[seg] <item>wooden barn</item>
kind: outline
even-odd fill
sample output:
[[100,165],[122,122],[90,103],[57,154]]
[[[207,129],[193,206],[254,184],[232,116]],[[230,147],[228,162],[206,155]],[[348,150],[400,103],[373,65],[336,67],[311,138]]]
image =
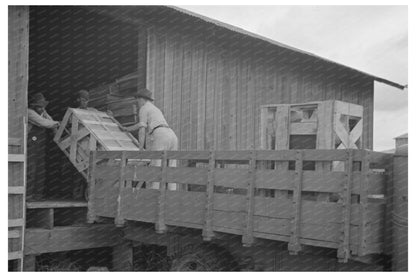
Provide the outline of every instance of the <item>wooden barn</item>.
[[[49,253],[69,251],[98,251],[108,252],[114,269],[122,268],[124,262],[116,259],[126,246],[126,242],[122,242],[122,232],[111,224],[80,225],[86,214],[86,202],[72,201],[64,191],[71,189],[73,176],[79,174],[50,137],[47,147],[45,180],[49,198],[55,202],[25,203],[25,135],[27,120],[27,98],[41,91],[49,101],[48,112],[55,120],[62,120],[68,107],[72,107],[76,92],[82,89],[93,90],[130,74],[135,73],[135,87],[146,87],[154,93],[155,103],[164,113],[168,122],[178,137],[180,150],[256,150],[261,148],[261,106],[271,104],[289,104],[336,100],[357,104],[363,107],[363,125],[360,148],[373,149],[374,81],[380,82],[402,89],[401,85],[234,27],[175,7],[157,6],[58,6],[9,6],[9,261],[9,269],[23,268],[22,258],[26,257],[25,270],[34,270],[36,261]],[[109,236],[96,236],[104,232]]]

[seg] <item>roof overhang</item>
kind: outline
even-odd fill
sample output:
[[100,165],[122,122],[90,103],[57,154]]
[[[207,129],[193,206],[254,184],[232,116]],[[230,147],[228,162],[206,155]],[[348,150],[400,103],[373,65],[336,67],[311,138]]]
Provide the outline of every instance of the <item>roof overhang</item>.
[[359,70],[327,59],[306,51],[284,44],[237,27],[187,10],[174,6],[83,6],[93,12],[107,15],[130,24],[141,25],[147,25],[141,18],[137,18],[129,12],[135,8],[152,8],[167,9],[184,15],[185,16],[192,17],[196,19],[220,28],[255,39],[268,44],[274,47],[294,52],[326,63],[332,65],[349,70],[376,81],[402,90],[407,87],[407,85],[403,85]]
[[402,90],[408,86],[404,85],[379,77],[375,76],[348,66],[332,61],[326,58],[321,57],[312,53],[287,45],[259,35],[234,26],[211,18],[206,17],[179,7],[171,6],[168,7],[172,9],[189,16],[195,17],[206,22],[213,24],[219,27],[227,29],[231,31],[239,33],[253,38],[258,39],[271,44],[275,46],[306,55],[334,65],[343,67],[373,79],[375,81],[389,85],[397,88]]

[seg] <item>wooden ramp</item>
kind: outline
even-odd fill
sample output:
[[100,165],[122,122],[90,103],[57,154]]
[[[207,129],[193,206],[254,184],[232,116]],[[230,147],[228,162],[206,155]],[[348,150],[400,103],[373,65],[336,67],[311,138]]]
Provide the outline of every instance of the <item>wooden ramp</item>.
[[111,116],[103,112],[69,108],[64,117],[60,127],[55,136],[54,140],[60,148],[67,156],[80,173],[86,178],[88,174],[89,160],[90,151],[102,150],[107,151],[139,151],[139,145],[137,140],[128,132],[123,132],[120,128],[119,123]]

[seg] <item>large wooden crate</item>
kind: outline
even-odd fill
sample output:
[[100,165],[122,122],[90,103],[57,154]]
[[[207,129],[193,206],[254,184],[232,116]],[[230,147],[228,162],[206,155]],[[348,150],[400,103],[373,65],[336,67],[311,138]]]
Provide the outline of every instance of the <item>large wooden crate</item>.
[[88,174],[89,160],[90,151],[101,150],[109,151],[113,150],[139,151],[139,145],[137,140],[128,132],[121,131],[119,123],[111,116],[103,112],[69,108],[66,113],[60,127],[55,136],[54,140],[60,148],[67,156],[80,173],[86,178]]
[[265,105],[261,106],[261,148],[273,150],[300,149],[361,149],[362,143],[361,139],[363,127],[363,107],[359,105],[333,100],[328,101],[292,104]]

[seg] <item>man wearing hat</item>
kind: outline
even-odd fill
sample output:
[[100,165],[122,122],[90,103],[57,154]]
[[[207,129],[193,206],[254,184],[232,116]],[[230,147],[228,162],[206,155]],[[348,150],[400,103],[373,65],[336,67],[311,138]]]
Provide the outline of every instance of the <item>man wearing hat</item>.
[[59,121],[54,121],[50,115],[49,116],[45,109],[48,103],[42,93],[36,93],[29,99],[28,118],[28,136],[27,149],[28,153],[27,166],[27,200],[40,200],[44,197],[45,189],[45,161],[46,139],[46,131],[49,130],[56,132],[59,125]]
[[[144,88],[138,91],[134,96],[137,100],[137,104],[139,109],[139,122],[132,126],[126,127],[122,127],[123,130],[131,132],[139,130],[138,140],[141,149],[143,149],[145,144],[146,138],[147,136],[147,142],[151,145],[146,145],[146,149],[155,151],[170,150],[178,150],[178,139],[175,133],[169,126],[161,110],[152,103],[154,100],[150,91]],[[156,166],[161,166],[161,160],[152,160],[151,165]],[[159,183],[155,182],[150,185],[150,188],[159,189]],[[168,189],[172,190],[176,190],[176,184],[168,184]],[[169,162],[171,167],[176,167],[176,160],[170,160]]]
[[84,109],[92,111],[97,111],[97,109],[90,107],[88,107],[89,99],[89,93],[88,91],[83,89],[83,90],[78,91],[77,96],[76,103],[77,101],[77,108],[82,109]]

